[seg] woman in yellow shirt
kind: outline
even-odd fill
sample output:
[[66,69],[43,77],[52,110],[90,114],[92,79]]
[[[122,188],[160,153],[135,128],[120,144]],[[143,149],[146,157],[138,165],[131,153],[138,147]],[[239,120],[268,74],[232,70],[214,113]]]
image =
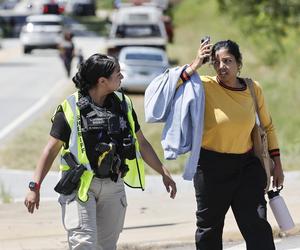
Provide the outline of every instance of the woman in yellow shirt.
[[[205,40],[200,46],[194,61],[180,76],[183,81],[187,80],[203,63],[204,58],[211,56],[211,61],[216,72],[216,76],[201,76],[205,92],[205,103],[204,126],[202,145],[197,171],[194,177],[194,182],[197,204],[197,220],[196,243],[197,249],[206,250],[222,250],[222,234],[225,216],[229,208],[231,207],[240,230],[246,242],[247,250],[271,250],[275,249],[273,241],[272,230],[266,219],[266,201],[264,197],[264,190],[267,180],[265,172],[258,158],[253,155],[252,148],[251,132],[255,123],[255,106],[250,92],[243,78],[238,77],[242,66],[242,57],[238,45],[230,40],[218,42],[212,46]],[[262,124],[266,128],[268,140],[269,152],[274,162],[273,187],[280,187],[283,183],[284,177],[280,159],[280,155],[275,131],[270,114],[267,109],[261,86],[254,81],[254,87],[258,102],[258,106]]]

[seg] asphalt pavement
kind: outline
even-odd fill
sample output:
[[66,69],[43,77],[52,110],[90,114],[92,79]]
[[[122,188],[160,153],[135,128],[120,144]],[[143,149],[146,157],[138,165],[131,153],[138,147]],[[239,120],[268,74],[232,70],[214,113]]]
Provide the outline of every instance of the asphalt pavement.
[[[189,250],[194,248],[195,214],[196,205],[192,183],[183,180],[181,176],[174,176],[178,189],[177,197],[173,200],[169,198],[159,176],[146,176],[146,190],[144,191],[126,188],[128,203],[127,213],[125,221],[124,229],[120,236],[118,249],[122,250],[157,249]],[[22,202],[27,191],[27,184],[32,175],[31,171],[15,171],[0,169],[0,181],[5,189],[15,199],[13,203],[0,205],[0,250],[55,250],[67,249],[66,235],[61,223],[61,214],[59,205],[56,201],[57,196],[53,188],[58,179],[58,172],[50,172],[42,186],[41,194],[42,198],[39,210],[34,215],[28,214]],[[288,250],[300,250],[300,201],[299,197],[300,183],[300,171],[295,172],[287,172],[285,181],[286,185],[282,192],[284,198],[296,225],[295,229],[282,238],[278,238],[279,228],[269,208],[268,218],[276,236],[277,249]],[[224,232],[224,249],[237,250],[246,248],[230,210],[226,217]]]

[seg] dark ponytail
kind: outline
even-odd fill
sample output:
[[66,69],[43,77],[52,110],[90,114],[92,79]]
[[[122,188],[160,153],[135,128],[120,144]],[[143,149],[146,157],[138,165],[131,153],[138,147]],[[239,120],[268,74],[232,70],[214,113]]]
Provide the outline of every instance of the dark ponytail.
[[90,89],[94,86],[96,85],[98,79],[101,77],[109,78],[113,73],[117,67],[119,67],[118,61],[113,57],[101,54],[94,54],[81,64],[76,74],[72,79],[72,80],[75,84],[76,88],[80,91],[85,94],[87,94]]

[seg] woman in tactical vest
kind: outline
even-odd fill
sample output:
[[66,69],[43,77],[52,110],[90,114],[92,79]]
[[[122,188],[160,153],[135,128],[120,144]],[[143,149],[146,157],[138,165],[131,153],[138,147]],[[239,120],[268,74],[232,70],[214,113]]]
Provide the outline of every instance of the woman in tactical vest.
[[68,240],[70,249],[92,249],[111,250],[116,249],[116,244],[123,227],[126,208],[127,204],[124,186],[124,182],[131,187],[144,189],[144,168],[142,159],[153,169],[162,175],[163,182],[172,199],[176,194],[176,186],[167,169],[163,166],[149,142],[145,138],[141,130],[130,99],[122,93],[115,91],[119,88],[122,77],[119,64],[114,58],[99,54],[94,54],[81,65],[73,80],[78,91],[70,96],[58,107],[52,120],[53,124],[50,133],[50,138],[41,156],[36,168],[33,180],[29,184],[30,190],[25,199],[25,205],[31,214],[39,205],[40,195],[39,190],[42,182],[59,152],[61,152],[61,178],[55,188],[60,194],[59,201],[62,207],[63,221],[64,226],[68,233]]

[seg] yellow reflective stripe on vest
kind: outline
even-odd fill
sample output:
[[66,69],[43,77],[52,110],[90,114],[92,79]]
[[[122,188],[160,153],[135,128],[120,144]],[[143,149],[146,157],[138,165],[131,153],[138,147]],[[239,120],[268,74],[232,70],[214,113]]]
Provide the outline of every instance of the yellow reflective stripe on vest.
[[126,159],[126,163],[128,166],[129,170],[124,178],[123,178],[125,183],[130,187],[135,188],[141,188],[143,191],[145,188],[145,180],[144,163],[142,159],[141,158],[139,159],[135,158],[137,159],[130,160]]
[[80,185],[78,191],[78,195],[79,199],[85,202],[87,201],[89,197],[88,196],[88,191],[91,184],[92,178],[93,180],[94,172],[92,171],[85,170],[82,175],[80,179]]
[[77,193],[79,199],[85,203],[88,199],[88,191],[92,180],[94,175],[87,157],[84,142],[82,137],[81,128],[80,112],[76,104],[78,100],[78,92],[76,92],[66,99],[61,105],[67,121],[71,129],[71,133],[69,143],[69,149],[62,148],[61,153],[61,164],[60,168],[65,172],[65,162],[62,156],[67,152],[71,152],[78,162],[82,164],[87,168],[84,172],[80,179],[80,184]]
[[68,101],[66,100],[65,99],[61,105],[62,108],[67,121],[69,126],[70,126],[71,129],[73,126],[74,121],[74,117],[73,114],[72,109]]
[[[83,164],[88,164],[89,166],[89,161],[87,155],[86,156],[86,151],[82,135],[81,125],[80,112],[79,108],[78,107],[75,102],[76,109],[77,125],[77,134],[78,132],[77,141],[77,147],[78,157],[78,161]],[[76,103],[78,100],[78,92],[75,93],[76,97]]]

